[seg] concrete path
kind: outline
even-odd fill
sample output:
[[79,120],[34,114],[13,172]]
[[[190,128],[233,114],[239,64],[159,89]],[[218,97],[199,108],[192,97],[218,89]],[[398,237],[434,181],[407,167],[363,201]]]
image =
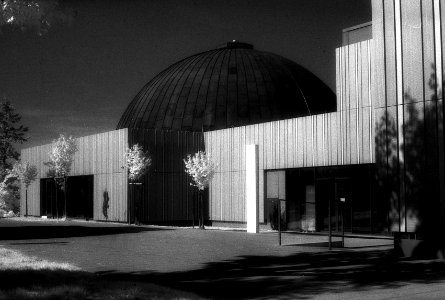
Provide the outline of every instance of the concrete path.
[[204,297],[215,298],[310,298],[333,299],[357,298],[382,299],[404,297],[421,299],[425,297],[441,299],[445,297],[445,263],[441,261],[414,261],[397,259],[391,255],[391,240],[346,238],[346,249],[326,250],[327,236],[288,233],[283,235],[283,246],[278,246],[276,233],[247,234],[241,231],[182,229],[87,222],[28,222],[0,220],[0,247],[18,250],[26,254],[56,261],[68,262],[112,280],[128,280],[134,282],[150,282],[194,293]]

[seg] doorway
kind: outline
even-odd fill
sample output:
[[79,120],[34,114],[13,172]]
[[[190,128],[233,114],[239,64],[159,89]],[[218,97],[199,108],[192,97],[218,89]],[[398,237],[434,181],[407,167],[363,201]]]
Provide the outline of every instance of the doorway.
[[352,191],[351,178],[324,178],[315,180],[316,208],[317,231],[329,231],[329,219],[331,226],[331,230],[335,232],[340,232],[344,229],[345,232],[352,232],[352,195],[353,195]]
[[271,200],[278,199],[285,207],[280,210],[286,212],[282,219],[286,220],[286,227],[290,230],[309,232],[318,231],[329,231],[329,223],[333,232],[341,232],[344,227],[345,232],[366,233],[386,233],[388,227],[382,220],[387,220],[388,210],[375,199],[375,164],[361,164],[355,165],[317,167],[275,170],[266,170],[265,197],[264,209],[265,222],[269,221],[267,217],[272,209]]
[[66,215],[70,218],[93,219],[94,207],[94,179],[93,175],[87,175],[83,176],[72,176],[67,178],[66,189],[66,203],[65,200],[65,194],[61,186],[57,185],[53,178],[44,178],[40,180],[41,194],[41,201],[40,205],[41,215],[53,218],[60,218],[64,216],[65,212],[65,203],[66,205]]

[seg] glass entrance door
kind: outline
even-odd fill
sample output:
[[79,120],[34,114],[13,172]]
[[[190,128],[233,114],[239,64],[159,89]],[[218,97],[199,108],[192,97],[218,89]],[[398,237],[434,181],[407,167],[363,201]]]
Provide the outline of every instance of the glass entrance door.
[[332,231],[337,232],[341,232],[343,229],[342,227],[344,223],[344,230],[347,232],[352,232],[351,222],[352,212],[351,214],[352,205],[351,207],[352,202],[351,181],[349,178],[325,178],[315,180],[316,216],[317,231],[329,231],[329,220],[330,218]]
[[352,186],[350,178],[335,178],[335,189],[334,193],[335,197],[335,216],[336,220],[334,221],[336,225],[335,230],[339,232],[343,230],[342,226],[344,226],[344,232],[352,232]]

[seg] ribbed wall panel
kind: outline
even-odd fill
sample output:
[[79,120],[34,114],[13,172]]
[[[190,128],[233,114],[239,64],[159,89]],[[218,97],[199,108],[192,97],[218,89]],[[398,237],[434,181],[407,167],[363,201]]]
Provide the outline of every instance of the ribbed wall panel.
[[391,231],[422,233],[421,235],[432,234],[436,228],[445,228],[445,194],[443,116],[442,100],[443,96],[443,67],[445,12],[445,6],[441,0],[373,0],[373,33],[375,61],[373,75],[375,84],[373,89],[375,118],[373,122],[377,131],[375,137],[377,147],[375,152],[379,179],[378,198],[390,203]]
[[[117,130],[84,137],[75,139],[79,150],[75,154],[70,176],[87,175],[94,175],[94,220],[105,220],[102,210],[103,196],[104,191],[108,191],[110,202],[109,215],[108,221],[114,221],[123,222],[127,220],[127,173],[122,167],[124,164],[124,153],[128,144],[128,129]],[[49,161],[49,152],[51,148],[50,144],[23,149],[21,153],[21,160],[37,167],[38,171],[38,177],[30,186],[28,190],[28,215],[40,216],[40,178],[47,178],[48,167],[42,163]],[[25,215],[25,191],[23,187],[21,190],[21,215]]]
[[[132,221],[136,219],[143,222],[152,223],[157,223],[175,221],[191,221],[194,216],[197,220],[196,212],[197,198],[196,188],[191,186],[191,178],[185,171],[184,159],[190,154],[192,155],[200,150],[204,150],[203,145],[202,132],[177,131],[150,129],[129,129],[129,144],[132,145],[137,143],[143,147],[149,154],[152,160],[152,164],[147,175],[143,177],[141,186],[130,185],[129,195],[130,205],[140,206],[140,209],[133,209],[130,217]],[[214,208],[210,205],[208,209],[211,212]],[[143,199],[139,205],[142,194]]]
[[[274,169],[294,168],[338,165],[337,155],[345,140],[351,141],[350,145],[354,150],[354,154],[348,158],[348,164],[373,163],[374,159],[369,154],[373,152],[374,143],[370,143],[369,137],[373,135],[372,127],[368,121],[372,111],[367,107],[359,117],[360,122],[363,115],[367,118],[363,126],[356,127],[356,120],[354,112],[346,111],[313,116],[259,124],[204,133],[206,150],[212,155],[214,161],[219,163],[218,170],[210,186],[210,219],[216,221],[246,221],[245,212],[245,145],[256,142],[262,150],[259,167],[260,197],[260,222],[264,221],[263,211],[264,187],[264,178],[263,174],[265,170]],[[347,118],[344,125],[350,128],[344,136],[335,135],[336,121],[342,113],[351,114],[353,118]],[[304,139],[300,140],[298,133],[302,133],[300,128],[307,129]],[[292,149],[285,145],[296,145]],[[368,155],[357,155],[358,151]],[[241,136],[239,132],[246,132]],[[306,149],[299,152],[298,149]]]

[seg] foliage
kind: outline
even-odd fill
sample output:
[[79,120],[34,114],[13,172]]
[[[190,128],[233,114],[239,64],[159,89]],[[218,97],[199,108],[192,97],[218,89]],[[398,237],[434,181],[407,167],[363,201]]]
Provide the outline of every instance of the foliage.
[[127,148],[125,155],[125,161],[129,176],[129,180],[133,182],[139,179],[147,172],[149,167],[151,164],[151,159],[146,151],[144,153],[142,147],[138,144],[134,144],[131,148]]
[[194,156],[188,155],[184,161],[187,173],[192,177],[193,181],[192,186],[196,186],[200,191],[204,190],[209,184],[213,177],[216,169],[216,165],[211,161],[211,156],[203,151],[198,151]]
[[[28,128],[18,124],[21,120],[21,116],[17,113],[14,112],[14,108],[12,104],[8,101],[0,102],[0,162],[3,172],[6,172],[6,169],[12,168],[9,162],[10,159],[17,160],[19,157],[19,153],[15,150],[13,145],[17,143],[22,143],[28,140],[26,136],[25,138],[25,134],[28,130]],[[2,179],[3,177],[6,173],[3,173]]]
[[0,0],[0,27],[5,26],[17,27],[23,30],[30,29],[35,31],[40,35],[46,33],[53,24],[57,22],[67,22],[71,20],[72,13],[60,10],[58,0]]
[[11,175],[16,177],[19,181],[25,185],[26,189],[28,189],[28,188],[31,183],[31,182],[35,180],[37,176],[37,167],[33,165],[30,165],[29,162],[22,163],[18,162],[17,161],[14,165],[13,169],[11,171]]
[[[278,230],[279,228],[278,223],[279,225],[279,220],[278,215],[279,217],[278,210],[278,205],[274,205],[273,208],[273,210],[269,217],[270,219],[270,225],[272,230]],[[286,231],[287,229],[286,214],[285,212],[281,212],[281,220],[280,218],[281,229],[282,231]]]
[[59,138],[53,141],[50,152],[50,161],[44,164],[50,167],[50,173],[56,177],[67,177],[70,171],[72,163],[74,159],[74,155],[78,150],[75,139],[71,137],[66,137],[62,134],[60,134]]
[[7,211],[13,211],[14,213],[18,213],[20,208],[20,182],[14,170],[10,170],[8,169],[4,178],[2,182],[0,182],[0,210]]

